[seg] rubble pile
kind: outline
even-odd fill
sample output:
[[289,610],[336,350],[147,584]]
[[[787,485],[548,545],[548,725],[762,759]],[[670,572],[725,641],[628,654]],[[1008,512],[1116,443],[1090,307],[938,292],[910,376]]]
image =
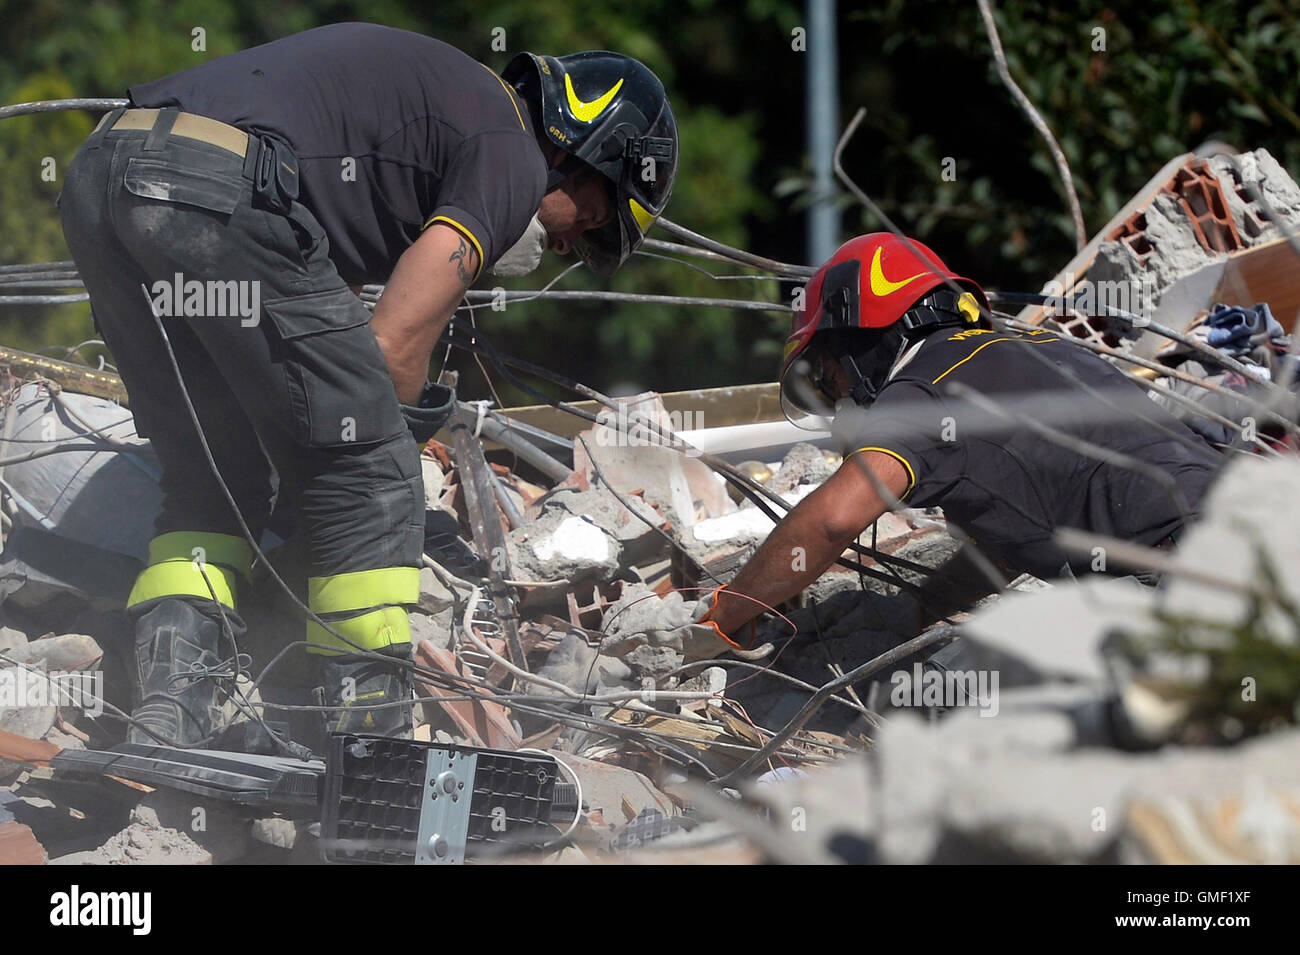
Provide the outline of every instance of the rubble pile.
[[[922,631],[912,586],[956,551],[939,510],[886,513],[835,568],[758,623],[748,650],[688,627],[773,530],[772,499],[794,506],[834,474],[840,457],[813,444],[784,445],[778,459],[735,461],[764,494],[723,481],[718,465],[655,426],[668,418],[659,395],[623,399],[617,413],[570,439],[474,405],[424,450],[425,544],[418,605],[411,607],[414,742],[326,734],[316,674],[302,652],[303,616],[261,566],[239,608],[248,630],[229,667],[228,729],[209,750],[123,744],[134,682],[133,631],[121,602],[147,557],[161,469],[125,407],[34,377],[5,391],[0,518],[0,862],[77,864],[536,861],[555,862],[1300,862],[1300,593],[1298,589],[1300,464],[1291,456],[1234,458],[1174,555],[1154,551],[1160,587],[1100,576],[1048,584],[1030,577]],[[1193,163],[1098,245],[1088,280],[1143,278],[1160,302],[1160,321],[1185,329],[1228,290],[1248,305],[1280,242],[1279,224],[1300,225],[1300,192],[1265,151]],[[307,566],[288,506],[275,511],[259,545],[279,575],[301,588]],[[1071,332],[1082,338],[1111,333],[1103,321]],[[1243,184],[1261,188],[1273,218]]]
[[1221,153],[1203,159],[1190,154],[1169,164],[1045,288],[1046,293],[1074,297],[1078,308],[1024,308],[1019,317],[1037,325],[1049,316],[1074,337],[1143,357],[1166,356],[1178,348],[1168,338],[1103,313],[1110,307],[1181,331],[1197,325],[1217,302],[1247,308],[1266,301],[1289,332],[1300,304],[1294,284],[1284,278],[1292,269],[1288,236],[1300,229],[1300,186],[1265,148],[1237,154]]
[[[872,736],[872,750],[775,785],[742,785],[743,801],[713,807],[723,827],[767,857],[788,862],[828,861],[834,856],[889,863],[1300,863],[1300,628],[1295,615],[1297,579],[1293,573],[1270,577],[1265,568],[1294,565],[1300,524],[1292,503],[1300,486],[1300,462],[1247,459],[1230,468],[1213,492],[1206,515],[1174,557],[1168,588],[1150,589],[1126,579],[1071,582],[994,601],[967,619],[943,664],[949,674],[997,673],[1001,685],[935,721],[897,710]],[[1177,571],[1213,569],[1219,586],[1208,586]],[[713,850],[709,861],[732,861],[726,850]],[[764,820],[754,832],[754,811]]]
[[[892,612],[888,586],[849,571],[829,573],[808,596],[830,656],[782,650],[803,640],[805,609],[764,626],[757,651],[739,654],[721,640],[682,639],[708,591],[729,580],[772,528],[773,521],[699,460],[655,441],[637,443],[602,423],[578,436],[558,481],[497,447],[485,458],[462,444],[430,442],[423,457],[426,497],[426,558],[418,606],[411,608],[416,680],[415,739],[439,745],[553,753],[582,788],[571,843],[557,861],[596,859],[693,830],[703,823],[694,787],[740,768],[818,686],[909,635],[910,619]],[[134,437],[130,412],[112,401],[67,393],[30,381],[11,392],[10,431],[37,450],[106,426],[117,444],[86,447],[11,465],[3,472],[5,545],[0,562],[0,674],[26,695],[0,704],[0,763],[8,824],[25,834],[11,851],[69,864],[221,863],[235,861],[316,861],[320,815],[257,808],[246,795],[214,797],[178,766],[129,768],[89,782],[75,752],[93,759],[121,744],[126,727],[112,715],[131,710],[132,635],[120,599],[146,556],[159,470],[147,444]],[[320,756],[321,720],[311,707],[309,673],[291,657],[254,689],[249,681],[281,648],[301,638],[301,620],[268,578],[260,577],[239,608],[249,627],[243,684],[258,715]],[[867,749],[882,718],[853,695],[833,702],[747,776],[777,769],[805,771]],[[833,474],[839,456],[802,443],[775,461],[743,465],[791,506]],[[883,553],[948,553],[941,515],[904,512],[882,518],[874,544]],[[230,707],[233,726],[217,749],[271,762],[287,756],[266,747],[249,715]],[[301,563],[290,525],[277,513],[261,543],[272,564],[289,580]],[[482,478],[496,491],[477,524],[465,484]],[[630,400],[634,414],[663,411],[656,395]],[[513,626],[524,656],[521,675],[515,672],[508,627]],[[508,590],[510,614],[503,616],[493,598],[498,583]],[[46,706],[26,705],[47,674]],[[491,521],[500,525],[503,554],[489,548]],[[111,513],[107,529],[92,517]]]
[[1235,156],[1224,155],[1188,162],[1167,188],[1100,246],[1089,276],[1098,281],[1137,281],[1139,276],[1155,293],[1156,300],[1180,280],[1226,254],[1275,241],[1300,226],[1300,188],[1266,149],[1260,149]]
[[[512,527],[508,506],[490,509],[506,542],[504,557],[485,552],[464,504],[472,461],[434,441],[426,448],[427,542],[419,605],[410,611],[418,666],[415,739],[445,746],[553,754],[574,789],[568,839],[507,858],[583,861],[1295,861],[1300,858],[1300,751],[1295,580],[1259,568],[1291,566],[1300,533],[1289,504],[1300,481],[1295,460],[1242,462],[1230,471],[1174,561],[1222,571],[1220,589],[1175,575],[1158,591],[1128,580],[1092,579],[1049,586],[1032,578],[931,630],[932,644],[832,695],[805,720],[801,714],[817,689],[916,636],[916,603],[899,588],[845,569],[826,574],[794,605],[761,623],[750,653],[684,631],[710,589],[730,578],[773,525],[753,503],[737,503],[700,462],[666,449],[600,443],[594,428],[575,441],[575,467],[555,486],[498,450],[482,463],[523,519]],[[112,707],[130,712],[130,630],[104,584],[78,567],[78,549],[108,553],[128,579],[146,534],[84,541],[94,524],[64,519],[113,493],[101,474],[126,455],[92,450],[61,455],[82,481],[76,506],[63,509],[13,497],[25,474],[12,464],[3,475],[7,535],[0,570],[0,848],[4,860],[89,864],[311,862],[320,859],[320,809],[266,804],[256,772],[320,771],[321,763],[248,754],[237,797],[196,783],[187,770],[94,762],[124,737]],[[940,514],[904,511],[884,516],[875,530],[875,550],[934,567],[953,551]],[[249,624],[250,675],[301,632],[294,609],[263,578],[240,608]],[[306,675],[289,665],[249,693],[260,713],[321,754],[317,714],[277,707],[311,704]],[[742,467],[792,504],[833,473],[837,458],[811,445],[795,445],[782,460]],[[524,666],[512,664],[507,627],[489,594],[495,579],[508,586]],[[294,566],[291,527],[264,539],[271,561],[286,574]],[[32,383],[17,391],[16,413],[53,413],[54,398]],[[91,425],[124,409],[98,399],[62,395]],[[235,729],[225,750],[257,752],[255,725],[232,709]],[[1262,581],[1283,589],[1262,601],[1249,589]],[[1240,706],[1241,686],[1253,678],[1255,705]],[[150,474],[146,452],[132,472]]]

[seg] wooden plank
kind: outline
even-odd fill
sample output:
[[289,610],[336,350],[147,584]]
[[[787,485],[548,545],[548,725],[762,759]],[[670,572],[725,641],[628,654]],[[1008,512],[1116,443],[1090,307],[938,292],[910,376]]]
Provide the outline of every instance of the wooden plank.
[[1247,307],[1263,302],[1268,302],[1274,315],[1288,333],[1292,332],[1300,315],[1300,257],[1284,237],[1231,255],[1212,301],[1206,303],[1206,308],[1215,303]]

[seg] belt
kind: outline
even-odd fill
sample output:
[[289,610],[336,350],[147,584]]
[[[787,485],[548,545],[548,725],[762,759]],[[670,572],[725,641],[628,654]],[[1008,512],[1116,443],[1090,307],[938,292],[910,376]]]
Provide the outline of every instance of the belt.
[[[245,159],[248,150],[249,136],[244,131],[204,116],[181,112],[176,117],[175,122],[170,131],[172,135],[208,143],[225,149]],[[125,110],[110,129],[115,130],[152,130],[161,110],[136,108]],[[109,113],[102,119],[96,131],[103,125],[113,113]]]
[[[146,151],[159,149],[169,136],[176,136],[215,145],[243,159],[243,176],[252,181],[255,203],[280,214],[287,213],[299,195],[298,164],[290,147],[283,141],[270,136],[254,136],[214,119],[173,109],[166,110],[134,108],[112,112],[101,121],[87,143],[87,148],[95,148],[108,130],[137,130],[150,132],[144,147]],[[111,127],[104,127],[114,116]]]

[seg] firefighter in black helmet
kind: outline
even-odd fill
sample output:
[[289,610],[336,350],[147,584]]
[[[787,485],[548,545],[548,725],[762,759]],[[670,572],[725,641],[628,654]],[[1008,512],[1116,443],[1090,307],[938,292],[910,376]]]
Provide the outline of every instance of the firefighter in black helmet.
[[551,169],[547,191],[554,189],[572,170],[588,166],[604,178],[614,202],[614,215],[605,226],[583,232],[574,245],[588,266],[600,274],[611,274],[638,248],[654,220],[662,213],[671,192],[677,167],[678,139],[675,120],[661,83],[652,72],[635,60],[616,53],[593,51],[555,58],[523,52],[513,59],[502,75],[532,107],[537,135],[569,155],[560,165]]
[[[217,740],[230,687],[222,663],[241,651],[238,597],[247,586],[254,557],[182,402],[156,320],[162,321],[219,473],[254,538],[266,529],[271,502],[291,502],[307,560],[307,604],[319,619],[305,628],[333,728],[393,735],[410,731],[409,606],[418,602],[425,509],[418,450],[455,408],[449,389],[427,383],[431,353],[466,290],[484,272],[517,276],[537,267],[544,251],[578,251],[593,269],[608,273],[626,261],[669,198],[677,162],[677,131],[661,83],[633,59],[602,51],[557,58],[520,54],[503,77],[436,38],[372,24],[343,22],[298,33],[129,88],[130,107],[106,115],[69,167],[61,200],[64,234],[129,394],[139,433],[150,438],[163,466],[162,501],[146,565],[125,602],[134,623],[138,681],[131,739],[197,746]],[[387,283],[373,317],[348,287]]]

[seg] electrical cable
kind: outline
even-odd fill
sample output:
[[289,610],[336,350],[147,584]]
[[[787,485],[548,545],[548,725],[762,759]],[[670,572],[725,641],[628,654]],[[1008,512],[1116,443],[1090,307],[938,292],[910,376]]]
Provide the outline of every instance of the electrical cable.
[[[498,371],[520,390],[555,408],[595,424],[604,424],[600,416],[557,399],[527,384],[510,371],[510,367],[517,367],[526,373],[569,389],[612,410],[617,408],[613,400],[580,383],[523,360],[500,354],[481,330],[473,330],[474,342],[459,341],[453,336],[448,342],[453,346],[487,355]],[[693,448],[674,434],[664,431],[652,420],[644,424],[654,434],[664,440],[665,446],[697,458],[735,485],[750,501],[776,524],[781,518],[759,497],[765,497],[789,510],[788,503],[726,462]],[[887,574],[842,557],[835,562],[840,566],[860,572],[871,578],[918,593],[919,588],[895,574]],[[934,569],[877,552],[869,555],[883,565],[891,562],[906,569],[928,574]],[[465,332],[458,319],[452,320],[453,331]],[[855,543],[848,546],[856,552],[861,552],[860,546]]]
[[[1066,332],[1027,324],[997,312],[990,312],[990,319],[996,326],[1000,325],[1019,332],[1032,332],[1045,333],[1101,356],[1125,362],[1218,395],[1224,396],[1248,405],[1260,405],[1248,396],[1205,379],[1196,377],[1182,371],[1136,355],[1110,348],[1104,345],[1074,336]],[[1267,415],[1285,426],[1287,419],[1270,411]],[[1029,351],[1041,361],[1046,361],[1045,357]],[[1235,429],[1241,426],[1232,424]]]
[[516,750],[516,752],[534,753],[554,759],[556,763],[565,769],[573,779],[576,788],[577,802],[574,818],[563,834],[539,847],[543,849],[566,842],[575,830],[583,815],[583,791],[581,781],[576,772],[566,763],[556,755],[540,749],[530,747]]

